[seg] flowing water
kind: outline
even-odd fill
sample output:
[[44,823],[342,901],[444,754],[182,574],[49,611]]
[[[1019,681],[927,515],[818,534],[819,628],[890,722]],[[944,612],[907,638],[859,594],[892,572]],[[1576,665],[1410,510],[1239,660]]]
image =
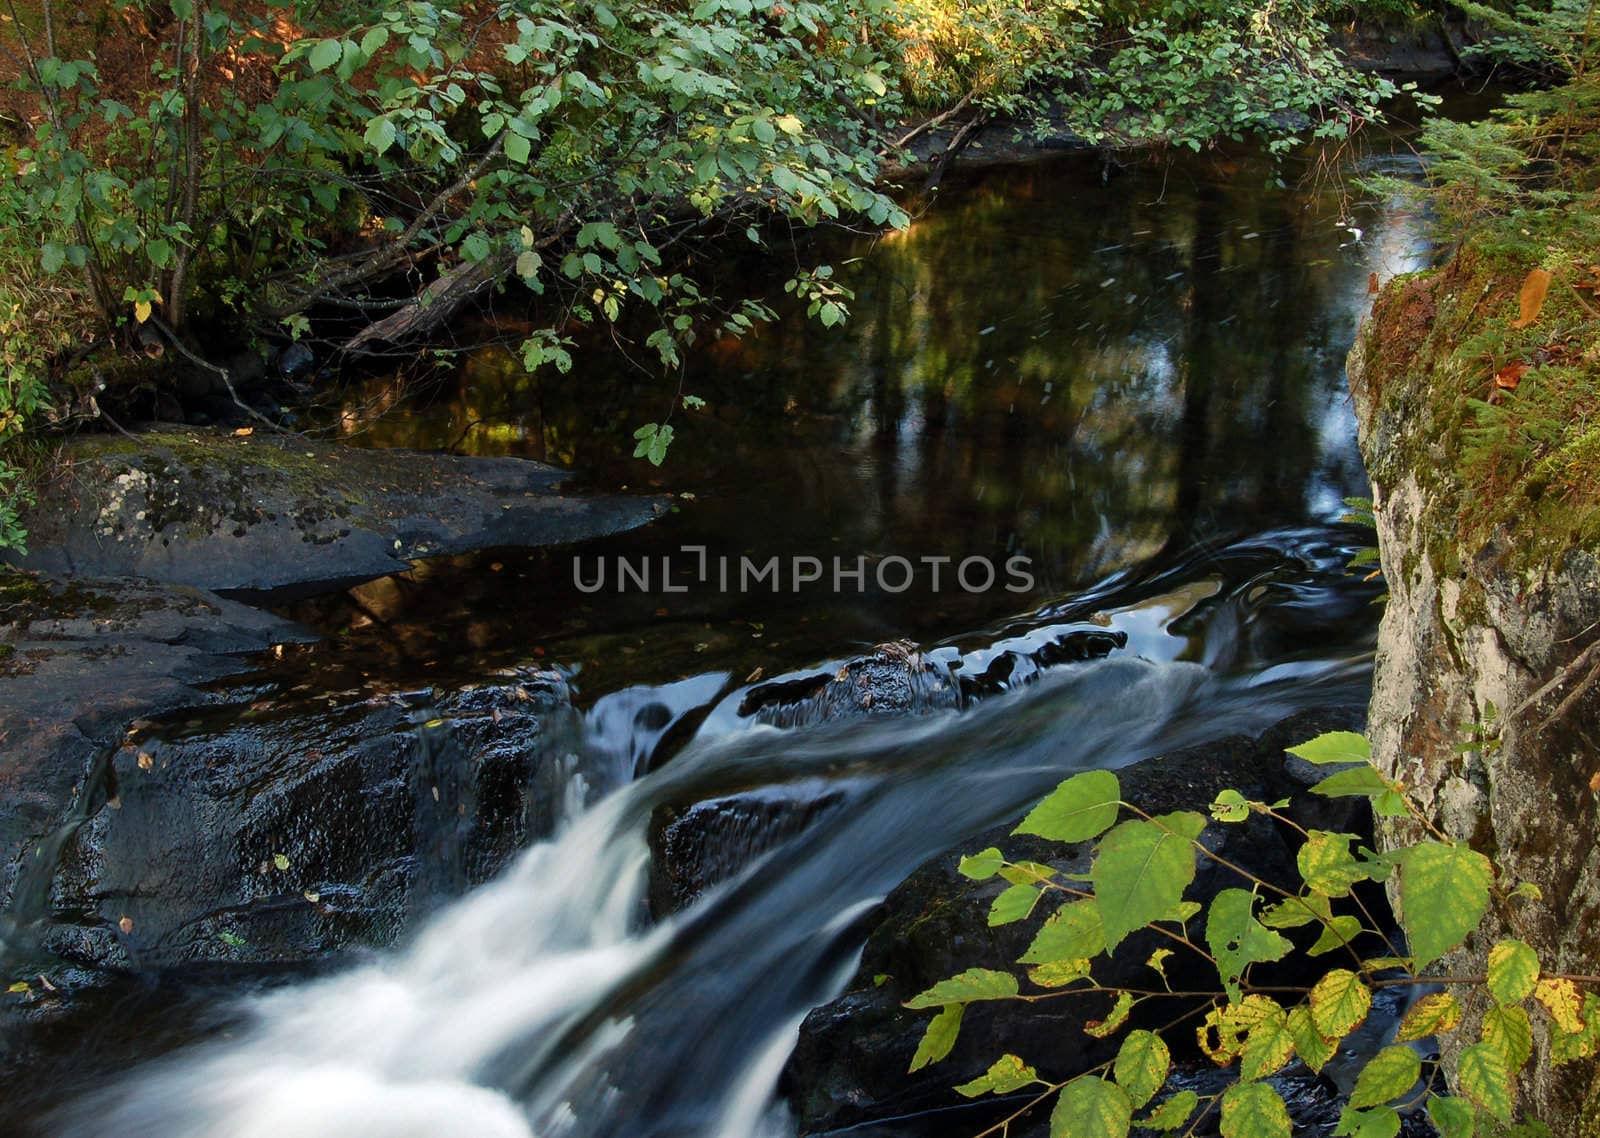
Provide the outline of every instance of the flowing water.
[[[41,1133],[179,1138],[511,1138],[762,1138],[795,1132],[776,1087],[803,1015],[837,994],[854,967],[873,905],[920,863],[1014,817],[1067,774],[1267,727],[1297,709],[1365,700],[1380,587],[1344,570],[1364,534],[1338,522],[1343,497],[1364,492],[1341,361],[1369,304],[1368,282],[1423,263],[1418,221],[1391,203],[1351,204],[1327,184],[1269,185],[1271,170],[1251,159],[1196,159],[1128,170],[1106,182],[1099,162],[1074,158],[947,181],[943,199],[895,240],[830,249],[857,298],[843,335],[789,317],[751,337],[714,342],[689,360],[681,390],[707,400],[704,411],[678,413],[679,439],[661,472],[632,461],[628,427],[655,414],[628,364],[594,364],[584,380],[522,377],[494,347],[468,357],[443,391],[393,407],[397,380],[377,382],[338,411],[343,428],[364,442],[530,455],[568,462],[592,485],[678,494],[676,512],[651,529],[579,550],[465,557],[295,609],[329,638],[284,656],[202,719],[156,727],[156,736],[229,738],[266,690],[279,705],[348,704],[378,694],[453,688],[512,666],[560,669],[583,712],[544,826],[510,866],[407,928],[392,949],[251,996],[209,991],[187,1044],[114,1077],[100,1070],[54,1097]],[[648,827],[657,808],[738,795],[830,803],[814,823],[671,915],[650,916]],[[584,592],[572,580],[572,558],[668,557],[688,545],[718,556],[864,558],[861,588]],[[752,715],[758,695],[829,675],[875,643],[906,637],[962,697],[904,714]],[[1028,557],[1032,581],[1020,591],[885,586],[872,571],[888,557]],[[733,266],[721,287],[750,288],[750,266]],[[1070,647],[1107,634],[1113,642],[1086,654]]]

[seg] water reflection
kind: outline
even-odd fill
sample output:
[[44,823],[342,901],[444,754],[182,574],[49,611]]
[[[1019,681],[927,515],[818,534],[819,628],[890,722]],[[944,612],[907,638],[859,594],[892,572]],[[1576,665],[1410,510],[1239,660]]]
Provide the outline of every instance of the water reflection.
[[[1416,219],[1391,205],[1354,205],[1332,184],[1273,185],[1274,171],[1259,160],[1198,156],[1127,169],[1103,186],[1101,164],[1080,157],[973,174],[948,186],[909,230],[879,242],[837,242],[822,250],[857,294],[849,327],[831,332],[785,308],[771,258],[708,272],[719,296],[769,289],[784,318],[743,339],[719,339],[688,357],[681,386],[650,380],[615,352],[581,354],[574,374],[527,376],[510,350],[493,346],[468,356],[437,397],[367,422],[356,412],[391,395],[392,383],[379,379],[347,404],[348,425],[370,444],[533,456],[572,465],[600,487],[663,488],[683,494],[677,514],[629,546],[652,554],[695,543],[732,555],[1031,557],[1036,586],[1031,596],[909,593],[805,597],[586,598],[573,592],[566,554],[504,557],[507,584],[486,583],[483,560],[427,568],[390,598],[384,626],[418,657],[489,651],[660,620],[687,622],[676,639],[702,645],[731,622],[782,627],[769,640],[836,646],[841,640],[954,634],[1135,566],[1170,563],[1177,554],[1269,528],[1337,517],[1342,496],[1364,492],[1342,362],[1368,304],[1368,279],[1416,267],[1424,255]],[[704,410],[674,413],[677,441],[660,471],[632,458],[632,427],[666,413],[681,391],[706,399]],[[461,589],[483,595],[450,622]],[[324,605],[310,616],[323,625],[349,617]]]

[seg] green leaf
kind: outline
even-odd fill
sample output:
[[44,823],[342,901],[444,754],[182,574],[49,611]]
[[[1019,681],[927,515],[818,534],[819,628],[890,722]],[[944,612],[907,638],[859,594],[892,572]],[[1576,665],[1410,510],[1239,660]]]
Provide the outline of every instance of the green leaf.
[[1307,896],[1286,898],[1266,908],[1259,917],[1260,922],[1270,928],[1282,929],[1299,927],[1331,919],[1331,906],[1328,896],[1314,893]]
[[1333,897],[1343,897],[1349,893],[1351,887],[1369,877],[1368,869],[1350,855],[1349,844],[1355,839],[1355,835],[1312,830],[1297,854],[1297,867],[1309,888]]
[[1319,956],[1344,947],[1362,931],[1363,926],[1358,918],[1348,915],[1341,915],[1330,918],[1318,939],[1307,951],[1308,956]]
[[913,1072],[947,1057],[957,1040],[965,1008],[965,1004],[953,1004],[947,1006],[930,1020],[911,1062],[909,1071]]
[[1009,887],[994,899],[989,912],[987,922],[989,927],[999,927],[1025,918],[1030,915],[1042,892],[1038,887],[1025,884],[1017,884]]
[[1454,995],[1448,992],[1438,992],[1424,995],[1407,1011],[1397,1030],[1396,1042],[1402,1043],[1420,1040],[1432,1035],[1446,1033],[1454,1029],[1460,1022],[1462,1011],[1460,1004]]
[[976,1097],[986,1093],[1007,1094],[1038,1081],[1037,1073],[1033,1067],[1025,1065],[1018,1056],[1006,1054],[994,1062],[985,1074],[967,1083],[959,1085],[953,1089],[965,1097]]
[[1287,1018],[1281,1010],[1276,1010],[1262,1018],[1249,1029],[1240,1060],[1240,1080],[1252,1081],[1273,1075],[1287,1063],[1294,1053],[1295,1048],[1294,1035],[1289,1031]]
[[1399,892],[1401,921],[1410,941],[1415,970],[1419,972],[1447,952],[1460,945],[1481,920],[1487,908],[1492,869],[1486,857],[1464,845],[1426,841],[1398,852],[1400,875]]
[[1370,763],[1370,744],[1364,736],[1358,733],[1346,731],[1336,731],[1322,734],[1304,743],[1286,749],[1289,753],[1317,765],[1347,763]]
[[387,44],[389,37],[388,28],[382,25],[378,25],[371,28],[364,34],[360,42],[361,52],[368,57],[373,56]]
[[1016,996],[1019,990],[1016,978],[1008,973],[977,968],[972,968],[954,977],[941,981],[904,1004],[906,1008],[917,1009],[937,1007],[949,1004],[1010,998]]
[[1033,967],[1028,970],[1030,980],[1041,987],[1050,988],[1059,988],[1090,975],[1090,962],[1089,958],[1079,958],[1054,961]]
[[1236,823],[1244,821],[1248,818],[1250,811],[1248,800],[1239,792],[1233,789],[1224,789],[1218,793],[1210,808],[1212,816],[1216,821],[1224,823]]
[[1473,1138],[1475,1117],[1475,1110],[1471,1102],[1463,1098],[1451,1096],[1431,1096],[1426,1103],[1429,1117],[1442,1138]]
[[1134,1109],[1144,1106],[1164,1084],[1170,1071],[1170,1052],[1165,1042],[1153,1032],[1141,1029],[1131,1032],[1125,1039],[1114,1062],[1113,1071],[1116,1082],[1127,1094]]
[[1281,1097],[1269,1084],[1258,1082],[1233,1084],[1221,1097],[1220,1132],[1224,1138],[1291,1138],[1291,1124],[1287,1109]]
[[387,117],[380,116],[369,120],[364,133],[364,142],[377,154],[384,154],[395,141],[397,133],[394,123]]
[[1482,1041],[1497,1048],[1503,1055],[1509,1069],[1515,1073],[1528,1061],[1532,1053],[1532,1025],[1526,1009],[1519,1005],[1492,1007],[1485,1013],[1482,1024]]
[[1519,939],[1507,938],[1499,941],[1489,951],[1487,961],[1487,986],[1497,1002],[1504,1005],[1518,1003],[1532,994],[1539,978],[1540,962],[1534,949]]
[[1170,1131],[1182,1128],[1193,1113],[1199,1102],[1198,1094],[1191,1090],[1182,1090],[1172,1096],[1155,1109],[1144,1119],[1139,1122],[1140,1127],[1161,1131]]
[[531,157],[531,141],[516,132],[507,131],[504,136],[504,152],[509,160],[519,165],[526,165]]
[[321,72],[335,65],[340,60],[343,50],[341,42],[337,39],[324,39],[315,45],[309,53],[308,62],[313,72]]
[[1120,1087],[1099,1078],[1081,1077],[1072,1081],[1061,1091],[1051,1115],[1049,1135],[1053,1138],[1125,1138],[1130,1128],[1133,1107],[1127,1093]]
[[1025,964],[1045,964],[1059,961],[1091,958],[1105,950],[1106,945],[1099,906],[1095,898],[1065,903],[1043,923],[1027,951],[1018,960]]
[[1034,835],[1058,842],[1081,842],[1100,835],[1115,823],[1120,806],[1120,784],[1116,775],[1108,771],[1095,770],[1080,773],[1066,780],[1034,807],[1013,832]]
[[1465,1097],[1482,1110],[1504,1123],[1510,1122],[1513,1099],[1510,1072],[1503,1053],[1494,1045],[1480,1042],[1464,1049],[1458,1058],[1456,1074],[1457,1087]]
[[1348,1136],[1352,1138],[1395,1138],[1401,1126],[1401,1120],[1398,1111],[1389,1106],[1379,1106],[1372,1109],[1359,1109],[1348,1107],[1341,1111],[1340,1118],[1333,1132],[1334,1136]]
[[964,856],[960,859],[957,869],[960,874],[971,879],[980,881],[989,879],[998,873],[1005,860],[998,848],[990,847],[976,854]]
[[1251,963],[1281,960],[1294,947],[1288,939],[1268,929],[1256,920],[1253,912],[1256,895],[1243,889],[1232,888],[1220,891],[1211,902],[1206,925],[1206,939],[1231,1002],[1239,1003],[1241,978]]
[[1125,1024],[1133,1007],[1134,997],[1129,991],[1118,991],[1114,1002],[1104,1019],[1087,1021],[1084,1026],[1085,1033],[1095,1038],[1108,1038]]
[[1365,797],[1376,801],[1381,797],[1392,795],[1395,791],[1394,785],[1384,778],[1373,766],[1363,766],[1340,771],[1322,780],[1310,788],[1310,792],[1329,797]]
[[1152,821],[1132,820],[1117,825],[1104,838],[1090,872],[1108,949],[1114,949],[1128,934],[1150,922],[1163,918],[1178,902],[1195,875],[1195,853],[1192,845],[1206,823],[1200,814],[1183,812],[1165,815]]
[[66,250],[64,246],[55,242],[45,242],[42,248],[41,255],[41,266],[46,273],[53,274],[59,271],[66,262]]
[[287,855],[280,852],[273,855],[273,863],[276,869],[281,872],[286,871],[290,868],[291,862]]
[[1303,1062],[1314,1072],[1320,1073],[1323,1067],[1337,1052],[1337,1042],[1328,1038],[1315,1026],[1309,1007],[1303,1004],[1290,1010],[1286,1018],[1287,1029],[1294,1040],[1295,1050]]
[[1350,1095],[1349,1104],[1353,1109],[1385,1104],[1409,1092],[1420,1076],[1420,1058],[1412,1048],[1402,1043],[1384,1048],[1372,1057],[1362,1070]]
[[1324,1037],[1337,1040],[1350,1032],[1365,1019],[1371,1005],[1371,992],[1357,974],[1346,969],[1337,969],[1326,974],[1313,986],[1308,998],[1312,1023]]

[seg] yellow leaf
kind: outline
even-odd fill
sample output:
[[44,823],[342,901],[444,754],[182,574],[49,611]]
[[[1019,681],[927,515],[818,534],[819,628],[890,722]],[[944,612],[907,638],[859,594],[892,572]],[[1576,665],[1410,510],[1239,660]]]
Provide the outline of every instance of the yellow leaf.
[[1545,302],[1552,276],[1549,271],[1542,269],[1535,269],[1530,271],[1523,284],[1520,294],[1520,314],[1518,319],[1512,322],[1511,327],[1517,329],[1526,328],[1537,319]]
[[253,435],[253,428],[247,427],[242,427],[236,429],[233,433],[235,437],[248,437]]
[[1541,978],[1534,988],[1534,997],[1546,1010],[1552,1019],[1564,1032],[1575,1033],[1583,1031],[1585,1026],[1580,1011],[1582,1002],[1579,992],[1573,981],[1565,979]]
[[148,301],[140,301],[135,304],[134,309],[137,322],[141,324],[147,321],[150,317],[152,313],[152,304]]

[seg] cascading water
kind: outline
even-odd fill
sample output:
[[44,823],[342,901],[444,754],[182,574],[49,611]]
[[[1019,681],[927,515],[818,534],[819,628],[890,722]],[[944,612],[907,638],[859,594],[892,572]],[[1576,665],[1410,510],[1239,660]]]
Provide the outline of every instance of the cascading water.
[[[1055,666],[962,712],[784,730],[712,716],[674,759],[584,808],[573,794],[575,814],[498,878],[440,912],[402,950],[344,973],[256,998],[236,1038],[194,1047],[154,1063],[54,1120],[62,1138],[115,1134],[169,1138],[397,1138],[611,1136],[738,1138],[793,1132],[774,1093],[800,1017],[839,989],[860,947],[859,917],[922,860],[1017,813],[1071,770],[1126,762],[1228,733],[1258,730],[1302,705],[1356,700],[1366,677],[1362,662],[1303,659],[1273,680],[1259,665],[1235,675],[1168,659],[1182,642],[1161,631],[1193,605],[1194,586],[1117,612],[1146,654]],[[653,924],[646,918],[647,825],[657,805],[764,788],[842,799],[816,823],[680,913]],[[598,767],[640,771],[666,716],[641,711],[717,691],[719,676],[681,689],[604,699],[587,717],[588,749],[611,753]],[[1248,623],[1249,584],[1213,608],[1212,622],[1235,630]]]

